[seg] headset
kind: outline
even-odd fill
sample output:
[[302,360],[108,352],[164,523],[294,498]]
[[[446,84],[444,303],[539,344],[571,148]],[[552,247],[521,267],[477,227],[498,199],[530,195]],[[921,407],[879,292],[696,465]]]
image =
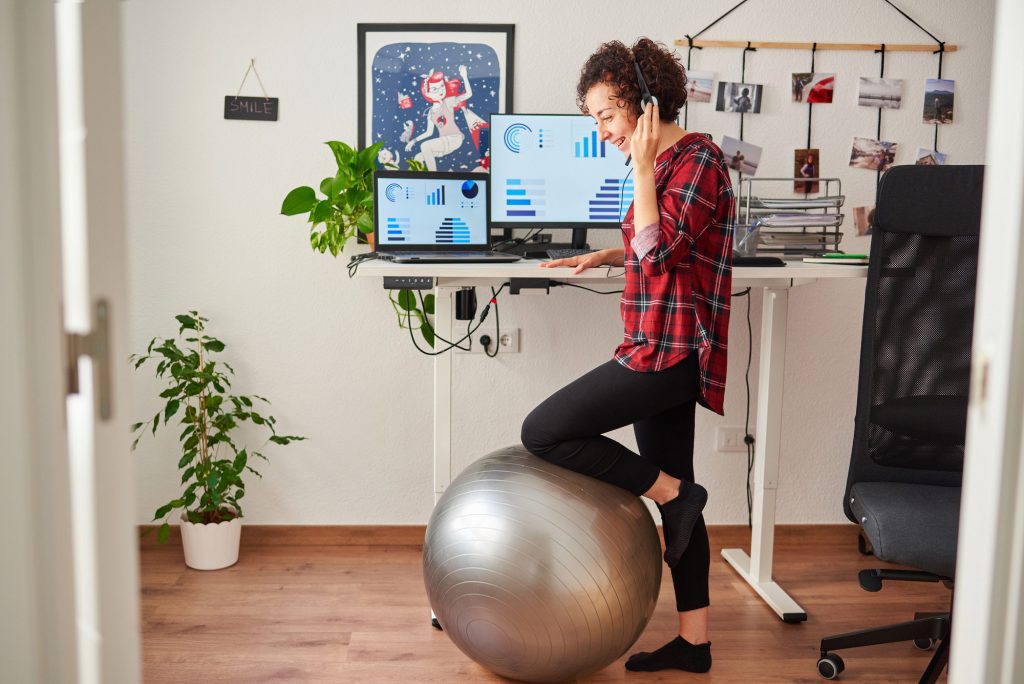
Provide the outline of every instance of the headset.
[[[658,101],[656,97],[651,94],[644,78],[638,62],[634,58],[634,66],[637,79],[641,94],[641,114],[649,103],[658,106]],[[631,162],[631,155],[628,155],[624,165],[629,166]]]

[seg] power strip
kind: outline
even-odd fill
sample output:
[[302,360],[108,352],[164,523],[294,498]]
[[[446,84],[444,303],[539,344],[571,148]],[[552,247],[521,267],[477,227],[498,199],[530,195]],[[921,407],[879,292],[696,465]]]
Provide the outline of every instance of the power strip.
[[399,289],[420,290],[434,289],[434,279],[430,277],[398,276],[384,276],[383,281],[383,285],[384,289],[393,290]]

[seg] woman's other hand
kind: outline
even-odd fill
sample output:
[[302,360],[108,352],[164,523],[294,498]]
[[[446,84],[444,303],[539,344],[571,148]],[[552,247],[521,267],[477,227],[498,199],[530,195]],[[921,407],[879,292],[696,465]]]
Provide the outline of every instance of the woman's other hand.
[[587,269],[608,265],[621,265],[621,249],[607,249],[582,255],[559,259],[541,263],[540,268],[574,267],[574,274],[578,274]]

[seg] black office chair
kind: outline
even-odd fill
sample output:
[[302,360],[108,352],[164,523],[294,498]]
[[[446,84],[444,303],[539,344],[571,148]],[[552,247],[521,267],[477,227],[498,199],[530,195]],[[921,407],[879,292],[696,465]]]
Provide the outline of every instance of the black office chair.
[[[844,504],[846,516],[861,527],[861,551],[914,570],[864,570],[859,575],[861,587],[868,591],[880,591],[884,580],[940,581],[953,589],[965,435],[983,175],[982,166],[900,166],[887,171],[879,187],[867,278],[854,438]],[[951,612],[939,614],[916,614],[912,621],[823,638],[818,669],[823,678],[836,679],[845,664],[833,650],[912,640],[919,648],[936,650],[920,682],[936,682],[948,660]]]

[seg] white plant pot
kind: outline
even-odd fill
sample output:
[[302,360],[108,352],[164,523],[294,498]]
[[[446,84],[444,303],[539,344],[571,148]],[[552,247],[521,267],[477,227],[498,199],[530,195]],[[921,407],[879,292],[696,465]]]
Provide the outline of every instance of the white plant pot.
[[237,517],[229,521],[213,524],[201,524],[191,523],[183,516],[180,524],[180,528],[186,565],[196,570],[213,570],[228,567],[237,562],[239,553],[241,525],[241,518]]

